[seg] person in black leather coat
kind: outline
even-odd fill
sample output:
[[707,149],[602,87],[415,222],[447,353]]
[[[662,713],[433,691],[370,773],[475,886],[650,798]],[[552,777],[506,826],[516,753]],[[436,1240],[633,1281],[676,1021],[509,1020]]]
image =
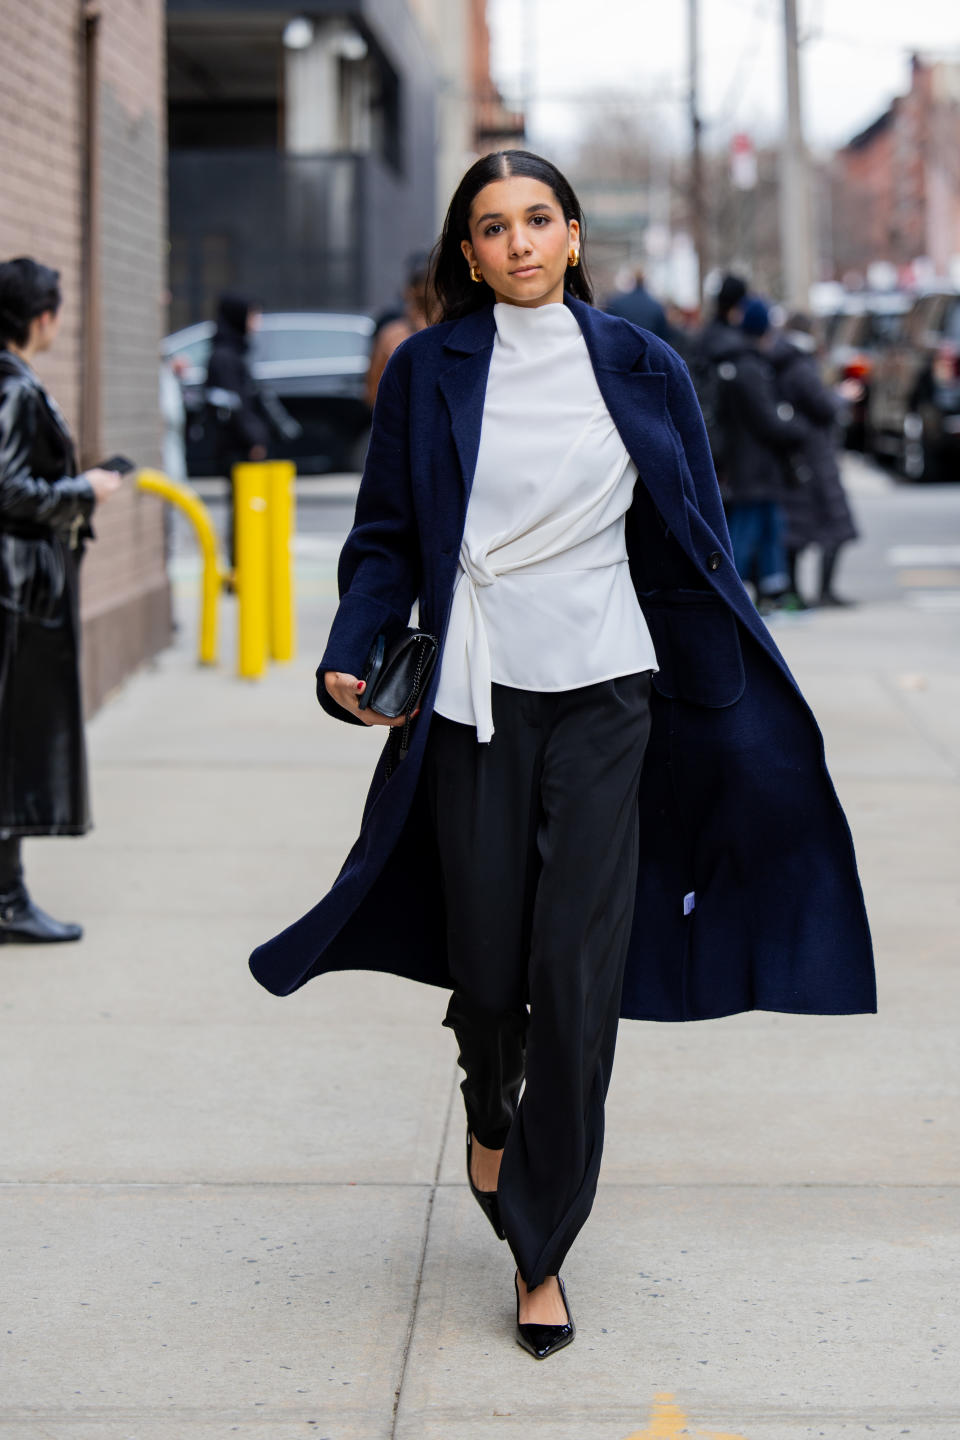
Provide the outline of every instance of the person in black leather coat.
[[0,265],[0,942],[44,943],[80,939],[81,927],[56,921],[34,905],[24,885],[21,850],[23,836],[80,835],[90,828],[79,663],[78,566],[84,543],[93,536],[89,520],[96,505],[120,488],[120,475],[98,468],[78,475],[72,439],[62,415],[33,370],[33,358],[50,347],[57,333],[61,298],[58,272],[23,256]]

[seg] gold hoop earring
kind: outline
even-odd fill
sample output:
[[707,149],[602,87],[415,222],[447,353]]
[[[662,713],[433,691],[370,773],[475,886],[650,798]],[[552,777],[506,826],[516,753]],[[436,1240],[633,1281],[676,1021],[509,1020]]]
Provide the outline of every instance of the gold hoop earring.
[[568,254],[568,263],[571,268],[578,266],[580,258],[580,251],[572,247],[571,248]]
[[470,272],[471,280],[475,283],[483,283],[484,278],[479,268],[475,265],[470,264]]

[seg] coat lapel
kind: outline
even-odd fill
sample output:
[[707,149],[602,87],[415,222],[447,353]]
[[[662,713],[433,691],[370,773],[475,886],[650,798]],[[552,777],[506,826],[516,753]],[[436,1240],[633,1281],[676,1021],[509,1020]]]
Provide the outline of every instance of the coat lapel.
[[684,495],[681,458],[667,403],[667,379],[666,372],[648,369],[647,344],[636,330],[569,296],[565,300],[575,314],[582,331],[602,397],[631,458],[637,466],[641,480],[670,529],[688,548],[692,544]]
[[459,352],[459,356],[439,377],[439,386],[450,415],[452,432],[461,469],[464,486],[468,497],[472,486],[479,448],[487,381],[495,332],[495,322],[492,307],[470,314],[454,327],[444,344],[445,351]]

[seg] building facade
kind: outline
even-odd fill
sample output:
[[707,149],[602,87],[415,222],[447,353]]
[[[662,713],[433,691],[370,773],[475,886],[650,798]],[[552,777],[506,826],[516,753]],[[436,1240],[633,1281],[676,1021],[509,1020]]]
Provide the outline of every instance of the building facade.
[[[64,299],[62,327],[55,347],[38,361],[39,372],[66,414],[85,466],[118,452],[143,465],[159,465],[158,361],[165,297],[165,145],[163,0],[4,0],[4,81],[0,91],[0,153],[3,157],[0,256],[29,255],[60,270]],[[96,541],[87,552],[82,583],[85,694],[89,711],[138,664],[168,643],[171,626],[170,591],[165,567],[163,519],[159,503],[128,486],[95,516]]]
[[171,284],[171,329],[209,317],[224,289],[244,290],[269,309],[353,309],[375,311],[394,302],[402,287],[408,256],[431,247],[435,236],[435,69],[427,42],[405,0],[167,0]]
[[913,57],[909,93],[895,99],[889,109],[845,146],[835,157],[832,193],[832,227],[838,276],[851,271],[862,273],[872,261],[887,261],[902,269],[905,280],[938,277],[960,279],[960,62]]
[[478,157],[495,149],[524,146],[525,116],[506,108],[491,72],[490,37],[487,15],[487,0],[411,0],[413,10],[430,48],[437,74],[436,189],[437,201],[436,226],[438,233],[451,197],[464,172]]

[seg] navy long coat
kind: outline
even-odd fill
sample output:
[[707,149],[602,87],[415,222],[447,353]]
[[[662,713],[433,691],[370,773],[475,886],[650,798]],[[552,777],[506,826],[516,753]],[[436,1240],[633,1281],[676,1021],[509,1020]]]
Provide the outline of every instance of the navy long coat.
[[[663,1020],[710,1018],[754,1008],[805,1013],[855,1013],[875,1010],[876,995],[869,933],[849,830],[825,766],[821,732],[736,574],[704,427],[687,369],[671,348],[648,333],[567,296],[585,339],[601,393],[640,476],[626,524],[631,573],[658,654],[652,729],[639,795],[641,850],[635,914],[621,1008],[626,1017]],[[394,353],[381,383],[355,522],[342,554],[339,575],[341,601],[318,674],[318,699],[331,716],[359,724],[328,697],[321,679],[326,668],[359,675],[376,634],[406,627],[415,599],[422,628],[443,638],[458,568],[458,555],[478,449],[495,322],[490,308],[415,334]],[[361,831],[332,889],[311,911],[253,951],[253,976],[271,992],[285,996],[319,973],[364,967],[449,986],[439,864],[420,779],[439,667],[414,726],[410,752],[388,781],[382,754],[368,794]]]

